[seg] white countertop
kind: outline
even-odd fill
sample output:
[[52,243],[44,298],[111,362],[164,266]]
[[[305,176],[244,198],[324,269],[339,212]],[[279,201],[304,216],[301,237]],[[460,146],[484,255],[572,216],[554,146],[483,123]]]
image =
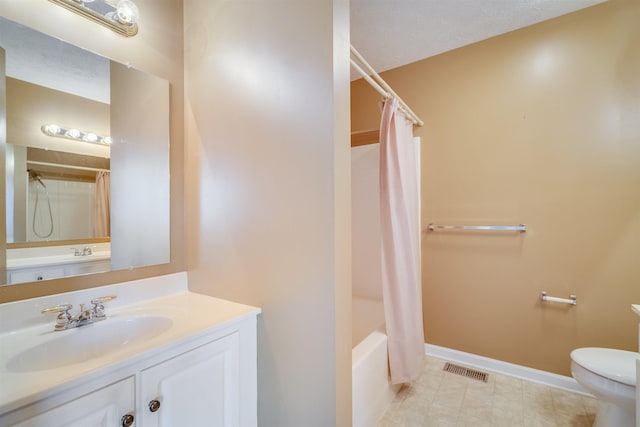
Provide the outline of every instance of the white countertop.
[[[8,270],[27,267],[31,268],[36,267],[41,267],[106,260],[110,259],[111,246],[109,242],[101,243],[81,243],[69,245],[47,246],[40,246],[12,249],[8,249],[6,255],[6,264]],[[76,249],[81,251],[85,248],[90,248],[93,254],[87,255],[75,255]]]
[[[114,372],[122,367],[141,360],[157,351],[170,348],[179,342],[200,337],[206,334],[232,325],[261,312],[258,308],[190,292],[185,289],[173,294],[140,301],[133,304],[110,307],[111,302],[106,304],[107,319],[96,324],[103,324],[112,319],[138,315],[154,315],[170,317],[172,325],[164,332],[151,338],[142,340],[81,363],[44,370],[25,372],[11,372],[8,367],[9,360],[35,344],[45,343],[58,337],[62,334],[73,334],[84,328],[91,328],[93,325],[57,332],[53,330],[56,315],[44,316],[38,312],[37,316],[45,318],[46,322],[33,325],[32,320],[18,322],[16,326],[27,326],[13,330],[5,330],[0,335],[0,414],[20,407],[36,398],[43,398],[51,395],[63,387],[67,388],[79,381],[84,381]],[[94,297],[109,294],[111,290],[106,287],[82,291],[82,299],[90,291]],[[16,307],[8,307],[4,312],[2,307],[16,303],[0,304],[0,321],[6,319],[9,314],[16,313]],[[36,304],[30,303],[29,307],[42,306],[43,301]],[[46,304],[50,304],[51,297],[46,297]],[[56,296],[58,300],[64,298],[64,294]],[[119,295],[119,304],[124,303]],[[129,290],[124,290],[125,297]]]
[[83,263],[110,259],[110,251],[101,251],[99,252],[94,252],[90,255],[81,256],[77,256],[70,254],[57,255],[33,257],[27,258],[7,259],[7,269],[10,270],[20,268],[31,267],[29,268],[79,263]]

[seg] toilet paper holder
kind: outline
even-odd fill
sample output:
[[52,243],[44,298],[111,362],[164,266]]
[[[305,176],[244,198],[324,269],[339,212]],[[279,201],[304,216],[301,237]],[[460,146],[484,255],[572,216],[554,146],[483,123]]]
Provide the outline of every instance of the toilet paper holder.
[[542,291],[541,294],[540,299],[543,301],[553,302],[564,303],[572,305],[577,305],[577,298],[575,294],[571,294],[569,299],[550,296],[548,296],[546,291]]

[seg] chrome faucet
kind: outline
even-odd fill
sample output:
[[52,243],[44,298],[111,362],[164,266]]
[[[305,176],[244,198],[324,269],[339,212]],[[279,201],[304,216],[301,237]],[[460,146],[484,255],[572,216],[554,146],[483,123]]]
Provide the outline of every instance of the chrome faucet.
[[104,311],[104,303],[112,300],[117,297],[112,295],[96,298],[91,300],[92,307],[87,310],[83,309],[85,304],[80,304],[80,311],[77,315],[73,316],[69,313],[73,306],[70,304],[63,304],[54,307],[43,309],[41,314],[58,313],[54,330],[59,331],[78,327],[97,322],[106,319],[106,315]]
[[85,324],[92,323],[92,322],[94,318],[94,314],[93,310],[84,310],[84,305],[86,304],[80,304],[80,311],[76,317],[76,321],[79,322],[77,326],[81,326]]
[[85,256],[92,255],[92,248],[89,246],[85,246],[85,247],[81,249],[79,248],[71,248],[74,252],[74,256]]

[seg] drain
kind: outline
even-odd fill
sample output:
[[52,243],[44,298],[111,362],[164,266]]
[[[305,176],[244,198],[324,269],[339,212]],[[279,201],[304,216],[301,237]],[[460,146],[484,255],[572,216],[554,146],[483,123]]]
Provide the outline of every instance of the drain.
[[468,368],[462,366],[447,362],[443,369],[446,373],[447,372],[467,377],[475,380],[484,382],[488,382],[488,378],[489,374],[484,372]]

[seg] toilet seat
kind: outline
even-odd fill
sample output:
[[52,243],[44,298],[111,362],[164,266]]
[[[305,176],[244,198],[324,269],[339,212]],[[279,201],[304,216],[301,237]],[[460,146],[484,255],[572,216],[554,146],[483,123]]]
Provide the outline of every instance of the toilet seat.
[[610,380],[634,387],[636,386],[636,360],[640,358],[640,353],[608,348],[579,348],[571,352],[571,359],[576,363],[585,369]]

